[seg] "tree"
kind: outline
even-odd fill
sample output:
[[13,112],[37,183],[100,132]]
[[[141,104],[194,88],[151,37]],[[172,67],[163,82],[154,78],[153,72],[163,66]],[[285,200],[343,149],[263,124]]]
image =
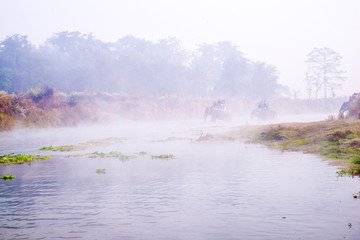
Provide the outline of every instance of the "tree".
[[308,87],[312,85],[315,89],[316,99],[318,92],[322,87],[324,91],[324,98],[327,99],[327,91],[330,90],[334,93],[334,89],[340,88],[342,83],[345,79],[344,75],[344,71],[339,70],[340,65],[341,56],[333,50],[329,48],[314,48],[308,55],[308,59],[305,61],[308,63],[308,67],[306,80]]
[[218,49],[217,45],[204,44],[200,45],[198,49],[193,53],[192,60],[190,64],[191,70],[191,76],[193,84],[193,89],[195,93],[194,96],[204,96],[208,97],[213,95],[213,92],[216,84],[219,80],[221,75],[223,59]]
[[11,92],[22,92],[29,88],[38,87],[42,85],[46,80],[45,74],[46,62],[40,54],[35,46],[28,41],[27,36],[15,34],[16,35],[11,36],[0,42],[0,90],[5,90]]
[[250,87],[251,85],[249,96],[253,98],[261,98],[263,99],[270,98],[276,95],[276,91],[279,86],[277,82],[278,78],[278,74],[277,70],[275,66],[269,65],[263,62],[254,62],[256,63],[252,63],[252,69],[253,74],[250,81]]
[[197,51],[191,63],[191,68],[194,80],[194,89],[199,89],[197,95],[217,97],[235,97],[258,98],[268,98],[277,94],[276,92],[280,87],[277,83],[278,75],[275,67],[262,62],[254,62],[247,59],[237,46],[227,41],[211,45],[203,44]]
[[318,98],[318,94],[321,89],[323,85],[321,79],[320,73],[317,71],[309,71],[306,73],[306,77],[305,80],[307,87],[308,97],[310,100],[312,92],[314,91],[316,100]]
[[74,32],[62,31],[64,32],[55,33],[40,49],[43,53],[51,62],[51,75],[49,78],[49,82],[55,87],[60,90],[70,92],[70,91],[99,90],[105,91],[111,89],[107,75],[112,66],[114,58],[111,57],[111,51],[108,44],[96,39],[92,34],[83,34],[79,32]]
[[0,91],[11,91],[13,88],[13,81],[14,75],[13,77],[13,72],[10,68],[2,67],[0,69]]

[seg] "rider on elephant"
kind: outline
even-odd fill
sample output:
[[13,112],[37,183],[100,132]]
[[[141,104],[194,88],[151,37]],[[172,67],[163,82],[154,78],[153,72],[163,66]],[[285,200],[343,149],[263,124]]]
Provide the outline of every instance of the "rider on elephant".
[[214,101],[211,107],[211,108],[224,111],[226,110],[225,101],[226,100],[219,99],[216,101]]
[[258,103],[257,107],[258,105],[258,109],[264,109],[264,110],[268,109],[268,102],[267,104],[266,100],[262,100]]

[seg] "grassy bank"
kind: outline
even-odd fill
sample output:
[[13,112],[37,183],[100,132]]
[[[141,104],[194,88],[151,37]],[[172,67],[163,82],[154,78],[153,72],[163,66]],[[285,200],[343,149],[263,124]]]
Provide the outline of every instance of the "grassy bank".
[[360,174],[360,120],[352,120],[348,120],[326,121],[306,123],[292,123],[276,124],[264,126],[254,126],[238,129],[229,134],[232,138],[238,139],[240,138],[253,143],[258,143],[266,145],[272,148],[289,151],[300,151],[306,153],[311,153],[316,154],[325,159],[337,160],[337,164],[344,166],[348,174]]

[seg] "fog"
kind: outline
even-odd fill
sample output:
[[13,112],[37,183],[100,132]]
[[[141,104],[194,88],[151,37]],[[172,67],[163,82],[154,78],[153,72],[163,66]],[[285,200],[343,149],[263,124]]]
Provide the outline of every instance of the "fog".
[[329,47],[339,53],[343,58],[342,63],[347,79],[343,84],[342,88],[335,91],[337,96],[351,95],[354,87],[359,88],[359,70],[356,63],[359,62],[360,50],[358,46],[360,35],[353,29],[358,29],[360,22],[357,12],[359,1],[341,1],[337,0],[325,1],[302,1],[292,2],[280,0],[266,1],[187,1],[171,2],[159,0],[149,2],[140,0],[128,2],[122,1],[54,1],[11,1],[3,0],[0,12],[0,40],[15,34],[27,35],[30,41],[38,46],[42,44],[55,33],[65,31],[78,31],[85,34],[92,33],[96,38],[104,42],[114,42],[128,35],[141,39],[152,41],[174,37],[182,42],[186,49],[196,50],[201,43],[214,44],[224,41],[230,41],[244,53],[246,58],[256,62],[265,62],[270,65],[275,66],[279,74],[279,84],[288,86],[292,90],[299,91],[297,95],[302,98],[307,98],[304,81],[306,69],[305,61],[308,53],[315,47]]
[[[357,178],[339,177],[340,166],[334,166],[312,154],[281,151],[246,141],[257,137],[244,135],[247,130],[276,129],[283,131],[285,136],[272,134],[269,138],[280,143],[285,139],[294,137],[294,149],[302,149],[300,145],[313,143],[323,135],[315,133],[311,140],[304,138],[300,123],[324,121],[308,125],[306,135],[314,125],[331,132],[337,123],[357,122],[334,120],[358,116],[355,106],[360,96],[348,96],[360,91],[360,31],[360,1],[320,0],[316,1],[256,0],[165,1],[65,0],[0,0],[0,160],[8,160],[15,155],[49,156],[46,160],[10,164],[0,161],[0,176],[17,176],[11,180],[0,179],[0,239],[67,238],[94,239],[329,239],[355,239],[359,236],[360,224],[357,212],[359,183]],[[330,141],[326,134],[323,147],[308,152],[333,152],[337,146],[353,148],[356,163],[357,130],[334,132],[329,136],[345,135],[346,139]],[[299,132],[299,136],[283,128],[282,122]],[[344,113],[339,114],[340,106],[346,106]]]
[[[19,153],[50,155],[53,159],[27,164],[0,166],[0,175],[13,174],[17,179],[0,183],[0,237],[6,239],[33,238],[74,238],[87,239],[114,238],[139,239],[197,239],[235,239],[239,238],[266,239],[289,239],[296,230],[297,237],[324,239],[357,239],[359,228],[357,209],[358,203],[351,195],[358,190],[358,179],[336,176],[336,168],[312,155],[277,151],[253,144],[249,145],[236,141],[217,141],[203,142],[195,141],[203,134],[216,134],[231,130],[235,125],[214,123],[205,124],[201,121],[175,121],[171,122],[123,122],[115,125],[85,126],[74,128],[23,130],[0,133],[0,155],[13,151]],[[39,151],[39,147],[77,144],[87,145],[84,150],[65,152]],[[110,153],[115,151],[135,157],[127,160],[122,160],[116,157],[90,157],[96,152]],[[160,154],[175,154],[171,159],[158,159],[151,156]],[[97,169],[104,169],[105,173],[97,173]],[[350,221],[352,228],[347,227]]]
[[[305,1],[290,3],[281,0],[265,1],[184,1],[171,3],[159,0],[150,2],[138,0],[128,3],[121,1],[75,1],[54,1],[50,2],[38,0],[30,2],[20,0],[16,1],[4,1],[0,11],[0,94],[8,97],[15,107],[2,111],[17,120],[12,122],[8,120],[8,128],[39,126],[74,126],[82,124],[99,124],[130,120],[143,121],[159,121],[192,120],[211,124],[238,125],[275,123],[285,121],[305,121],[324,120],[331,116],[336,117],[341,104],[348,99],[348,95],[358,91],[359,68],[355,67],[360,55],[358,43],[360,39],[356,30],[360,21],[355,9],[360,5],[355,1],[348,1],[346,5],[339,1]],[[320,54],[333,54],[333,65],[319,67],[316,56],[309,56],[314,52]],[[265,103],[266,113],[256,112]],[[322,77],[321,70],[334,69]],[[216,105],[220,101],[224,101],[224,105]],[[206,108],[212,112],[207,115]]]
[[[76,122],[78,118],[99,121],[117,115],[122,119],[149,120],[200,119],[204,117],[204,109],[211,107],[212,120],[230,120],[230,118],[244,118],[256,114],[255,110],[271,110],[258,112],[260,119],[274,119],[279,115],[317,114],[328,113],[334,116],[347,97],[336,97],[335,91],[340,87],[340,82],[336,82],[337,75],[332,79],[330,74],[337,74],[331,72],[325,77],[327,85],[319,78],[307,88],[310,94],[308,99],[300,99],[297,91],[279,83],[279,73],[276,67],[266,62],[249,59],[238,47],[229,41],[220,42],[213,44],[204,43],[192,51],[185,48],[178,39],[168,38],[157,41],[150,41],[132,36],[126,36],[114,42],[102,42],[91,34],[63,31],[55,34],[38,47],[31,43],[26,36],[15,34],[3,40],[0,47],[0,89],[3,95],[14,93],[19,97],[13,97],[13,104],[21,107],[12,114],[10,105],[4,113],[24,116],[24,120],[31,115],[42,115],[49,119],[49,112],[59,112],[64,122]],[[328,90],[330,97],[322,99],[318,96],[321,89]],[[321,69],[311,66],[311,81]],[[227,116],[214,116],[218,110],[224,113],[227,108]],[[29,108],[26,99],[30,99],[37,108]],[[336,68],[339,63],[334,63],[331,69]],[[219,105],[223,101],[223,106]]]

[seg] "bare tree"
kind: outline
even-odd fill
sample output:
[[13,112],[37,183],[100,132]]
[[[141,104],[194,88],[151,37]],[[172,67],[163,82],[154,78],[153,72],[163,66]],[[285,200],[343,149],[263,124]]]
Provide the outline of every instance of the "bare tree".
[[305,79],[306,85],[306,89],[308,96],[309,101],[311,98],[312,90],[313,92],[312,80],[309,74],[307,72],[306,74],[306,78]]
[[309,100],[313,91],[314,91],[316,100],[318,98],[318,94],[322,87],[322,80],[320,75],[318,71],[313,70],[312,68],[308,68],[308,71],[307,71],[305,80],[306,84],[306,89],[308,94]]
[[306,61],[308,64],[307,77],[306,81],[312,83],[311,85],[315,87],[315,91],[316,99],[318,91],[322,88],[324,89],[324,98],[327,99],[327,91],[331,90],[333,93],[336,88],[341,88],[342,83],[345,79],[344,75],[344,71],[339,71],[341,56],[333,50],[329,48],[315,48],[308,54],[308,58]]

